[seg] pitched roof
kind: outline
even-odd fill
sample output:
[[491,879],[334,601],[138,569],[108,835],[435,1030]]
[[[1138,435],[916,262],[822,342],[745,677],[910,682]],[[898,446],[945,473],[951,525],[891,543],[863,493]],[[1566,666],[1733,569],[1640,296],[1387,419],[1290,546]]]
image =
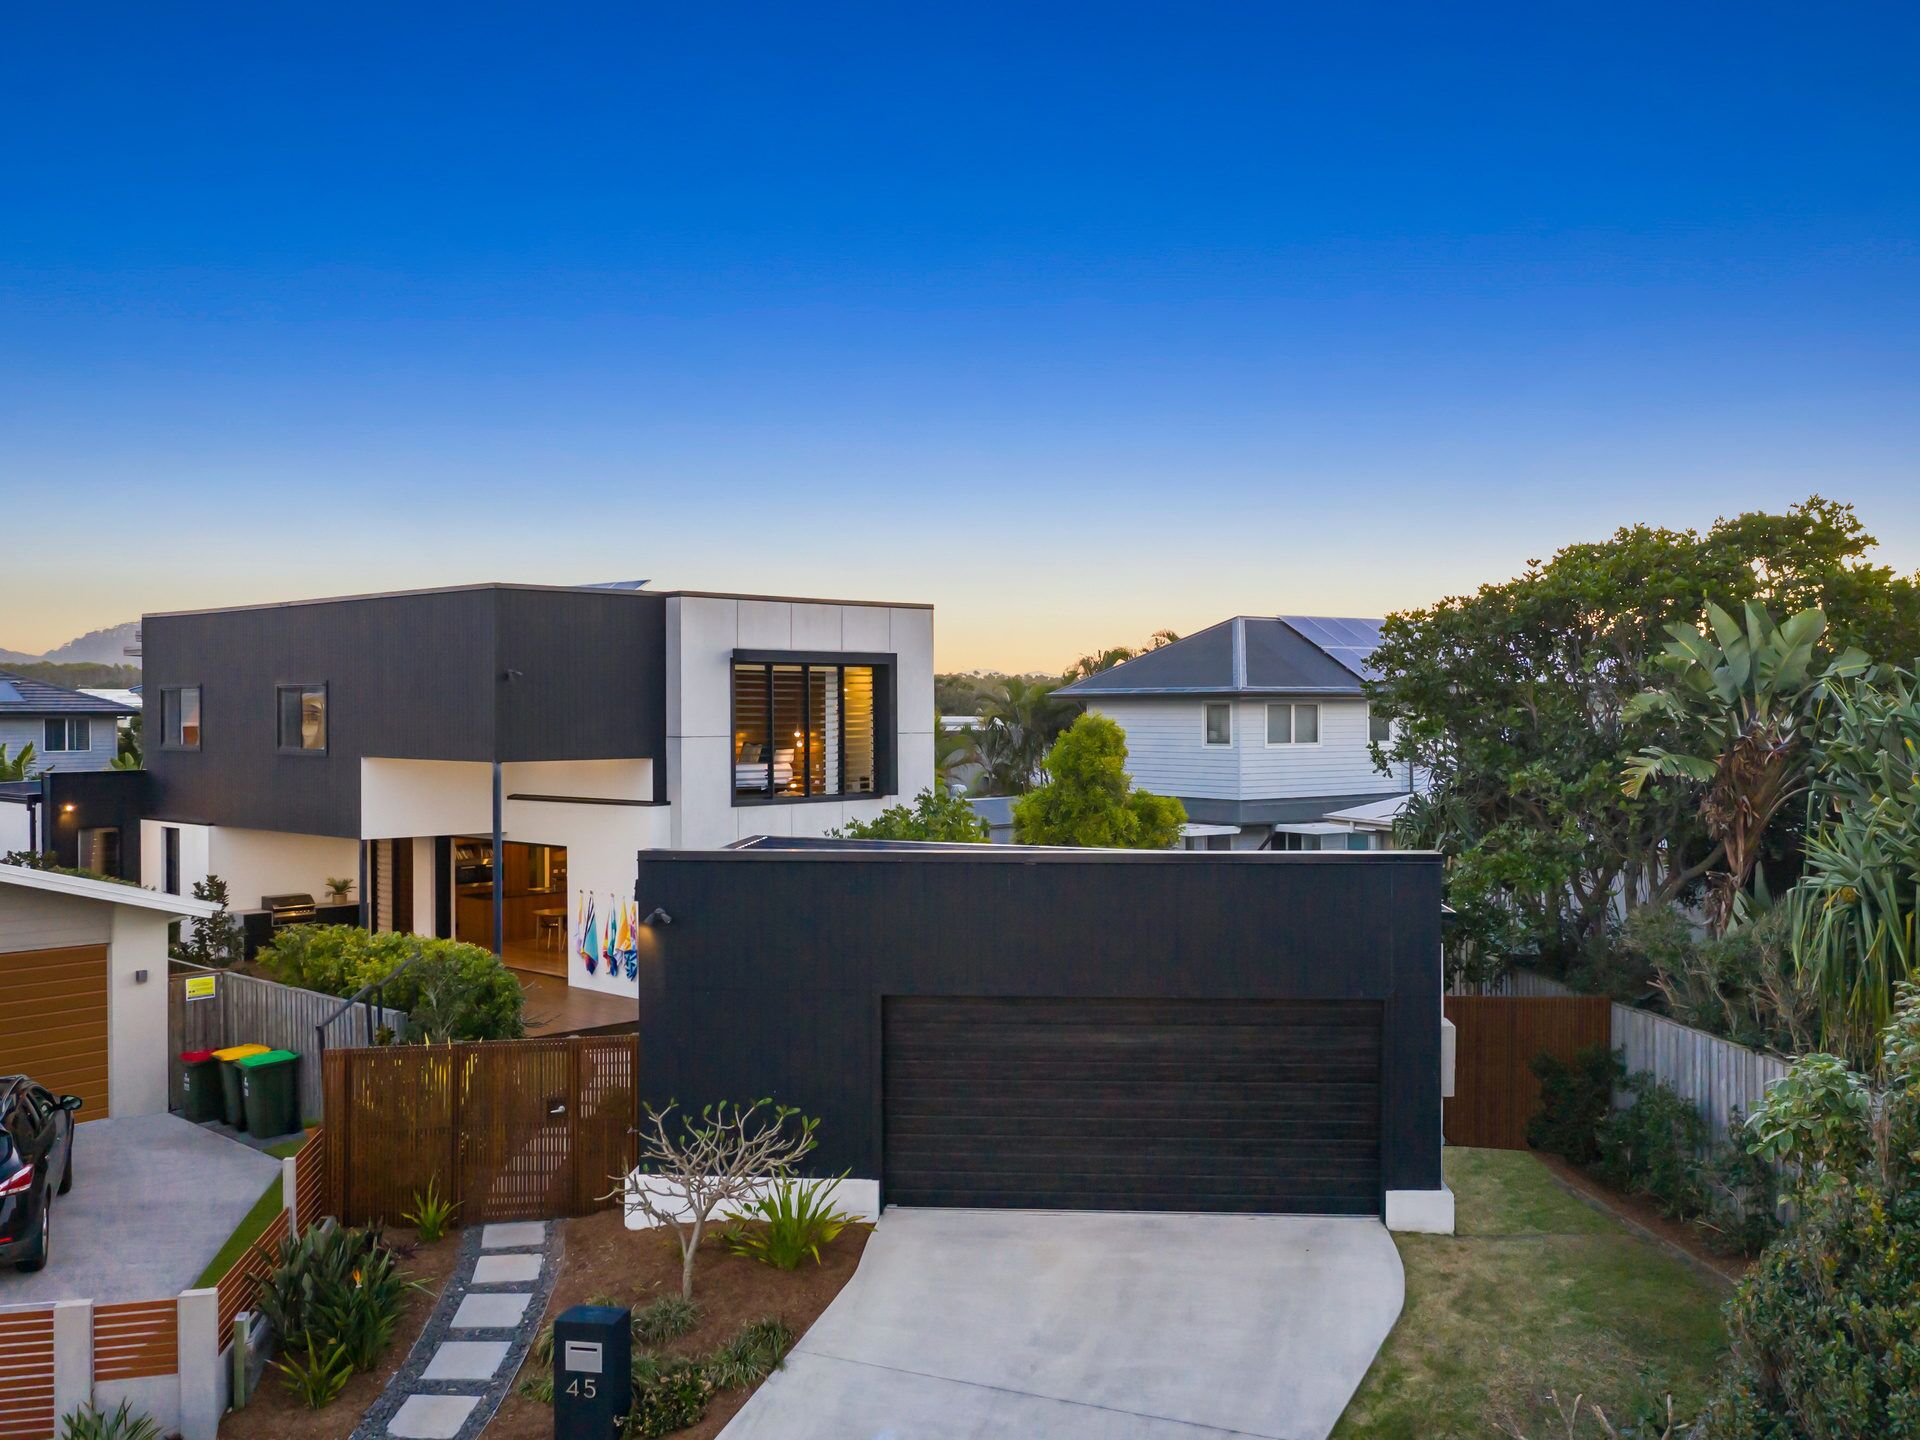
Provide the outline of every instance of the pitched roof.
[[116,716],[138,714],[138,710],[118,702],[0,670],[0,715],[43,715],[86,714]]
[[1278,616],[1238,616],[1061,688],[1058,695],[1095,700],[1101,696],[1203,694],[1320,694],[1361,696],[1363,680],[1374,677],[1368,658],[1377,642],[1381,621],[1338,617]]
[[0,864],[0,883],[82,899],[157,911],[182,918],[209,918],[219,909],[216,904],[187,897],[159,893],[136,886],[113,881]]

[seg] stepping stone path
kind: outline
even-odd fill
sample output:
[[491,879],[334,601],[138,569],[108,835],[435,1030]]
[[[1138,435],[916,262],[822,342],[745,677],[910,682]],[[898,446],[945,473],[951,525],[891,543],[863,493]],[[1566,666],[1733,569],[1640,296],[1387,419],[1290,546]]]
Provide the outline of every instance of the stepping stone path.
[[488,1424],[517,1375],[544,1313],[558,1264],[558,1229],[548,1221],[487,1224],[464,1232],[457,1264],[409,1357],[352,1433],[351,1440],[472,1440]]

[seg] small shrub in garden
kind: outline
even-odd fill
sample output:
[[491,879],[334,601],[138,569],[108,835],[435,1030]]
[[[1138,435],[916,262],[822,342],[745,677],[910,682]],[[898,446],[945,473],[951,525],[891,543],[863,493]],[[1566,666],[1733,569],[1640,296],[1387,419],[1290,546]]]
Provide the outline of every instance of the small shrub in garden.
[[283,1241],[277,1263],[260,1288],[257,1304],[290,1355],[307,1351],[300,1374],[288,1373],[289,1382],[307,1391],[306,1372],[318,1364],[324,1374],[332,1374],[337,1353],[350,1372],[370,1370],[393,1338],[408,1287],[392,1252],[375,1232],[327,1225]]
[[1624,1065],[1613,1051],[1598,1045],[1578,1053],[1570,1064],[1544,1053],[1534,1059],[1530,1067],[1541,1083],[1541,1107],[1527,1127],[1527,1141],[1535,1148],[1582,1165],[1591,1165],[1598,1157],[1598,1130],[1611,1109],[1614,1087],[1625,1075]]
[[[524,1036],[524,989],[496,955],[476,945],[391,932],[374,934],[354,926],[301,925],[281,930],[256,958],[261,967],[278,982],[345,998],[368,984],[394,977],[381,996],[386,1006],[409,1012],[408,1038],[414,1041],[506,1039]],[[419,958],[404,974],[395,974],[418,954]]]
[[717,1348],[706,1362],[707,1373],[717,1389],[732,1390],[747,1388],[763,1380],[781,1365],[795,1338],[790,1327],[777,1317],[767,1317],[744,1326],[734,1337]]
[[318,1346],[312,1333],[304,1335],[304,1353],[287,1353],[273,1363],[290,1391],[309,1409],[320,1409],[338,1397],[353,1374],[354,1367],[344,1348],[337,1341]]
[[703,1415],[714,1394],[714,1385],[700,1361],[677,1359],[657,1363],[644,1381],[636,1374],[625,1434],[628,1440],[656,1440],[696,1423]]
[[677,1295],[665,1295],[633,1312],[631,1326],[634,1339],[645,1346],[657,1345],[689,1333],[698,1325],[700,1317],[699,1306]]
[[1629,1078],[1625,1088],[1636,1097],[1629,1106],[1608,1111],[1597,1132],[1597,1173],[1605,1182],[1624,1193],[1646,1195],[1667,1218],[1684,1219],[1701,1215],[1707,1210],[1701,1159],[1708,1152],[1709,1132],[1697,1108],[1669,1086],[1641,1073]]
[[88,1404],[63,1417],[60,1440],[161,1440],[162,1432],[157,1422],[145,1414],[132,1410],[129,1401],[123,1399],[114,1411],[105,1413]]
[[790,1272],[809,1256],[819,1264],[821,1247],[834,1241],[854,1218],[831,1207],[832,1196],[840,1183],[814,1184],[797,1180],[784,1180],[742,1212],[742,1218],[760,1223],[730,1228],[724,1237],[732,1252]]
[[1920,1205],[1920,989],[1906,983],[1896,987],[1898,1009],[1882,1037],[1883,1073],[1879,1090],[1828,1055],[1803,1056],[1756,1110],[1747,1127],[1756,1152],[1784,1162],[1802,1177],[1794,1195],[1796,1214],[1751,1270],[1728,1306],[1731,1354],[1702,1426],[1704,1440],[1920,1440]]
[[432,1244],[443,1238],[458,1206],[458,1202],[452,1202],[439,1194],[437,1173],[430,1181],[424,1193],[416,1192],[414,1196],[414,1210],[404,1215],[404,1219],[415,1226],[421,1243]]

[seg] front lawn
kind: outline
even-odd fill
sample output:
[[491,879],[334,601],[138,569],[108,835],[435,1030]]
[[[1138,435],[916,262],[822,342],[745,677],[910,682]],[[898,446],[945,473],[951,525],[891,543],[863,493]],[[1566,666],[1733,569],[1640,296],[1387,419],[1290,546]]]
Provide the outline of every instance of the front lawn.
[[1671,1391],[1677,1416],[1692,1418],[1704,1400],[1725,1338],[1719,1310],[1727,1292],[1560,1189],[1532,1152],[1448,1148],[1444,1174],[1456,1197],[1458,1232],[1455,1236],[1396,1235],[1406,1274],[1406,1302],[1401,1316],[1334,1434],[1335,1440],[1465,1440],[1516,1432],[1537,1440],[1563,1432],[1547,1396],[1555,1390],[1566,1405],[1578,1394],[1601,1406],[1619,1429],[1658,1408]]

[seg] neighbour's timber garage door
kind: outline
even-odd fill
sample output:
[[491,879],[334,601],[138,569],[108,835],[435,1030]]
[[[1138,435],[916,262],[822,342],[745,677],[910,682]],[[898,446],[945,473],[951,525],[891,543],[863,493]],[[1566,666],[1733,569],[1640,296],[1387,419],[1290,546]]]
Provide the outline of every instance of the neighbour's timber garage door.
[[883,1005],[885,1204],[933,1206],[1374,1214],[1379,1210],[1381,1008],[1378,1002],[920,998],[888,998]]
[[0,1074],[23,1073],[57,1094],[77,1094],[85,1101],[78,1120],[103,1119],[108,1114],[108,951],[104,945],[30,951],[0,952]]

